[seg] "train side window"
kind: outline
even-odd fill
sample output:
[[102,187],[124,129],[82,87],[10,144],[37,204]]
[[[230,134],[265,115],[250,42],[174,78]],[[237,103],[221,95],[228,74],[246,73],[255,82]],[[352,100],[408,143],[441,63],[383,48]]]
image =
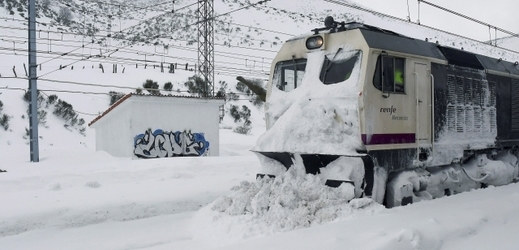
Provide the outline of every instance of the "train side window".
[[373,83],[376,88],[380,90],[384,93],[405,93],[405,58],[399,58],[386,55],[380,55],[377,60]]

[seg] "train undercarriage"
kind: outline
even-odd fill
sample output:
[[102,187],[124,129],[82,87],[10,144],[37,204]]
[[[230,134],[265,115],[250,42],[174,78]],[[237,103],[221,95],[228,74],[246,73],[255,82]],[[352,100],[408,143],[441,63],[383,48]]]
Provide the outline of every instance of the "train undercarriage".
[[274,177],[281,174],[296,164],[302,164],[307,174],[321,175],[325,185],[334,188],[344,185],[351,185],[355,191],[355,198],[368,197],[388,207],[404,206],[419,201],[439,198],[490,186],[500,186],[519,181],[519,172],[518,149],[506,149],[500,150],[490,149],[478,151],[467,151],[461,159],[456,159],[454,163],[442,166],[415,166],[399,167],[405,170],[391,171],[389,166],[379,166],[378,161],[368,154],[353,156],[323,155],[313,154],[297,154],[273,152],[261,152],[257,153],[264,167],[269,173],[258,174],[257,178]]

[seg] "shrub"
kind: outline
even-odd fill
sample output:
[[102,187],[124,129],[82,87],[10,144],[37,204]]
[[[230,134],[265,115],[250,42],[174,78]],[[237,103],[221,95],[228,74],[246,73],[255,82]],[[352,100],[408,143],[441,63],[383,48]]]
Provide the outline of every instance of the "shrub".
[[239,122],[243,120],[245,125],[250,125],[251,123],[249,119],[251,115],[251,111],[250,110],[247,106],[243,105],[239,111],[238,106],[234,105],[231,105],[230,112],[231,117],[233,117],[234,121],[235,122]]
[[41,1],[41,6],[43,10],[48,10],[50,8],[51,4],[51,0],[45,0]]
[[77,115],[72,106],[72,105],[67,103],[67,102],[60,100],[58,100],[58,101],[53,112],[54,114],[63,118],[67,121],[72,119],[77,116]]
[[109,90],[110,100],[110,105],[112,105],[116,102],[123,97],[124,97],[125,94],[120,92],[110,91]]
[[201,78],[197,76],[193,76],[188,78],[188,80],[184,84],[188,89],[189,93],[196,94],[198,94],[202,96],[208,96],[209,87],[207,82]]
[[166,82],[163,87],[165,91],[172,91],[173,85],[171,82]]
[[0,101],[0,112],[3,108],[3,103],[4,102]]
[[253,104],[253,105],[258,107],[264,104],[264,103],[259,96],[255,95],[254,95],[249,98],[249,99]]
[[231,100],[235,101],[239,99],[239,97],[236,93],[232,92],[229,92],[227,95],[227,99],[228,101]]
[[222,92],[220,89],[215,95],[215,97],[221,98],[225,99],[226,95],[225,97],[225,92]]
[[9,128],[9,122],[10,118],[7,114],[3,114],[0,118],[0,125],[7,131]]
[[245,123],[249,123],[250,125],[250,121],[249,119],[251,115],[251,111],[250,110],[247,106],[243,105],[241,110],[240,113],[241,117],[245,120]]
[[233,116],[234,122],[239,122],[241,119],[240,112],[239,114],[238,107],[235,105],[231,105],[231,107],[229,111],[231,116],[232,118]]
[[216,94],[216,97],[224,98],[225,100],[226,96],[226,92],[228,84],[224,81],[219,81],[219,84],[220,86]]
[[143,88],[147,90],[150,94],[160,94],[159,87],[158,83],[150,79],[147,79],[143,84]]
[[250,126],[244,125],[242,126],[238,126],[233,129],[233,132],[241,134],[249,134],[252,127],[249,125]]
[[141,94],[143,90],[142,88],[137,88],[136,91],[137,94]]
[[[37,92],[37,107],[38,109],[42,107],[46,102],[48,102],[39,90]],[[31,93],[32,92],[28,91],[24,94],[23,98],[25,101],[30,102],[31,100]]]
[[54,104],[54,102],[55,104],[58,98],[57,95],[52,94],[54,95],[50,95],[47,100],[47,103],[50,105]]
[[31,93],[30,91],[26,91],[23,97],[25,101],[30,102],[31,97]]
[[72,21],[73,17],[72,12],[66,7],[60,7],[57,18],[56,19],[57,22],[66,26],[70,25]]
[[38,124],[46,125],[46,121],[47,111],[43,110],[38,110],[37,114],[38,116]]
[[78,122],[78,115],[74,116],[70,121],[70,125],[73,126]]
[[[42,109],[38,109],[38,116],[37,114],[38,120],[38,124],[46,125],[44,124],[47,123],[47,111],[46,111]],[[30,107],[28,107],[26,113],[27,111],[27,117],[31,117],[31,111]],[[25,119],[25,115],[22,115],[22,118]]]

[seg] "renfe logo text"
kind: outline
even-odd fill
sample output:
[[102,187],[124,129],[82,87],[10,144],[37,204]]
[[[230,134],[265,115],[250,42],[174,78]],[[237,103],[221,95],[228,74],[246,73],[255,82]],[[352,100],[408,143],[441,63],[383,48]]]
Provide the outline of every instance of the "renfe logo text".
[[391,115],[395,113],[396,113],[397,109],[392,106],[389,108],[380,108],[380,113],[389,113]]

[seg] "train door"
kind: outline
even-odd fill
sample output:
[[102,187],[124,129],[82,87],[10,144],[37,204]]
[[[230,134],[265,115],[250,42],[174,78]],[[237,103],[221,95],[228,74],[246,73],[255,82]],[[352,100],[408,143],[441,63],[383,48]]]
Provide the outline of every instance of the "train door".
[[389,54],[384,52],[373,58],[375,68],[373,72],[373,77],[368,80],[364,94],[364,103],[367,104],[363,109],[364,115],[362,139],[368,150],[384,150],[407,149],[414,149],[416,141],[416,93],[415,84],[413,79],[414,61],[403,56]]
[[428,68],[426,64],[415,62],[414,65],[414,75],[416,94],[416,118],[416,137],[417,143],[419,147],[430,147],[431,143],[432,134],[431,123],[431,117],[432,99],[430,75],[428,72]]

